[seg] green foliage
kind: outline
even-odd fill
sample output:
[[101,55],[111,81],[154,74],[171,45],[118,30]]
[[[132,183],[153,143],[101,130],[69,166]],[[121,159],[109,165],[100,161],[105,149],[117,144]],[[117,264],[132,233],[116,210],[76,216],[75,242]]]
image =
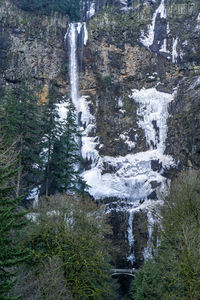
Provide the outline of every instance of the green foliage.
[[44,121],[44,134],[43,139],[44,141],[43,148],[47,150],[43,154],[43,159],[45,163],[45,183],[46,196],[58,192],[62,193],[67,191],[84,194],[85,190],[87,189],[87,185],[80,174],[80,167],[82,160],[79,148],[79,144],[81,137],[81,133],[78,128],[75,109],[75,108],[70,98],[67,107],[68,111],[65,119],[61,121],[58,114],[57,108],[52,96],[50,96],[49,103],[45,106],[43,119]]
[[60,120],[56,103],[55,93],[53,89],[50,89],[48,102],[44,105],[40,107],[38,104],[38,99],[25,83],[23,86],[7,90],[2,100],[0,110],[0,123],[1,131],[4,137],[4,141],[9,148],[15,142],[15,150],[18,156],[16,168],[18,169],[16,191],[16,195],[25,194],[38,185],[42,185],[42,189],[47,196],[56,192],[70,191],[83,193],[87,189],[87,185],[80,175],[80,166],[82,161],[79,149],[79,144],[81,137],[78,127],[76,117],[75,108],[71,100],[69,100],[68,107],[68,112],[65,120]]
[[65,78],[68,73],[69,67],[68,63],[64,63],[61,68],[61,73]]
[[105,85],[107,87],[111,86],[112,81],[110,76],[106,76],[102,77],[102,80],[101,80],[104,86]]
[[163,291],[163,285],[161,284],[161,280],[163,273],[164,269],[160,266],[158,268],[157,264],[151,261],[147,261],[144,265],[142,269],[138,272],[134,282],[134,286],[133,290],[136,289],[136,291],[134,294],[134,300],[140,300],[147,299],[151,300],[156,299],[162,299]]
[[[108,253],[108,244],[105,237],[108,233],[108,229],[100,213],[93,204],[85,199],[84,203],[79,199],[72,196],[61,195],[56,197],[49,197],[47,207],[40,207],[40,214],[38,215],[37,222],[28,227],[26,235],[23,239],[30,250],[32,257],[30,264],[35,266],[35,270],[37,269],[37,276],[41,277],[45,268],[51,264],[51,273],[49,277],[56,280],[53,284],[55,288],[54,292],[57,293],[59,286],[56,279],[59,273],[64,287],[74,299],[108,299],[112,299],[110,281],[111,276],[110,271],[111,267],[108,263],[109,258]],[[43,298],[48,299],[49,288],[45,287],[45,280],[41,286],[41,290],[46,293]]]
[[34,167],[39,166],[41,162],[39,154],[41,150],[41,136],[42,132],[40,124],[40,111],[37,105],[37,99],[31,89],[25,84],[20,87],[6,90],[5,94],[2,100],[0,110],[0,122],[1,132],[3,135],[5,144],[9,147],[15,142],[15,150],[18,156],[17,166],[18,170],[16,194],[19,195],[21,190],[22,194],[27,191],[27,188],[31,188],[37,183],[41,169]]
[[72,0],[74,1],[68,0],[16,0],[15,3],[18,6],[22,9],[26,11],[31,11],[38,14],[44,14],[48,15],[55,11],[65,15],[69,15],[70,19],[75,20],[79,20],[80,14],[80,0]]
[[138,300],[143,299],[191,299],[196,300],[200,298],[200,251],[199,253],[200,242],[200,182],[198,173],[190,171],[188,174],[181,173],[180,178],[173,183],[170,194],[165,200],[164,205],[160,208],[159,213],[161,217],[160,232],[160,245],[158,248],[158,254],[154,259],[150,260],[144,264],[143,268],[138,272],[134,283],[133,294],[134,299]]
[[82,135],[78,127],[76,113],[74,104],[70,98],[67,108],[68,110],[66,119],[64,122],[64,132],[61,138],[61,142],[63,146],[62,151],[61,157],[63,158],[64,166],[64,171],[61,175],[61,182],[63,186],[65,191],[70,191],[77,192],[83,194],[88,187],[86,183],[80,175],[80,165],[83,160],[82,159],[80,153],[80,148],[79,144]]
[[[44,106],[43,110],[42,121],[43,134],[42,141],[42,146],[43,150],[40,155],[43,161],[44,171],[44,176],[43,180],[45,181],[45,192],[46,196],[55,191],[58,190],[57,182],[60,175],[59,173],[60,171],[59,164],[60,166],[60,159],[58,155],[56,155],[56,145],[60,143],[60,136],[63,131],[57,108],[53,94],[54,94],[53,89],[49,94],[49,99],[48,103]],[[55,159],[56,160],[57,168],[54,164]]]
[[18,245],[14,239],[14,232],[19,230],[25,224],[24,219],[24,213],[18,211],[18,207],[20,199],[12,196],[13,189],[14,189],[11,183],[15,174],[13,162],[8,155],[8,150],[2,151],[2,144],[1,142],[0,165],[0,299],[8,299],[12,300],[17,298],[8,295],[14,284],[14,276],[16,275],[15,271],[16,266],[20,265],[26,258],[26,252]]

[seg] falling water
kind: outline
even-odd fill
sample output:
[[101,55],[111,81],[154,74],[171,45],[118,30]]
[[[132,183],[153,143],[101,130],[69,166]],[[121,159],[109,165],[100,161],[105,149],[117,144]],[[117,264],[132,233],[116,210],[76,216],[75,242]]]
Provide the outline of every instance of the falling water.
[[65,35],[64,40],[65,38],[65,41],[68,36],[68,41],[70,52],[70,58],[69,56],[70,64],[69,73],[70,79],[71,97],[72,101],[74,104],[77,111],[78,113],[80,109],[79,107],[80,102],[79,104],[81,98],[79,94],[79,87],[78,80],[79,82],[78,73],[78,68],[77,53],[78,49],[77,44],[78,46],[78,39],[81,43],[83,45],[81,46],[86,45],[88,37],[87,29],[86,26],[85,22],[81,23],[80,22],[76,23],[71,23]]
[[70,71],[69,69],[70,75],[70,80],[71,94],[71,98],[76,108],[78,107],[78,97],[79,99],[78,90],[78,73],[77,54],[77,28],[78,24],[76,23],[71,23],[69,26],[68,36],[69,40],[70,54]]

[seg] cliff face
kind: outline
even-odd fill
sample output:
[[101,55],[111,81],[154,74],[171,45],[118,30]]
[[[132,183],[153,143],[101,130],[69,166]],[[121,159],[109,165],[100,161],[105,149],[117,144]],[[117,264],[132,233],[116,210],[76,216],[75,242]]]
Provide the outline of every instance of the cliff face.
[[[199,166],[197,143],[198,135],[198,117],[194,118],[187,122],[198,108],[198,82],[200,58],[198,54],[198,49],[200,42],[200,24],[199,13],[200,5],[198,1],[164,1],[166,16],[158,12],[155,21],[155,32],[150,45],[143,39],[142,30],[148,34],[148,24],[151,24],[161,1],[132,1],[127,10],[114,7],[108,8],[95,16],[88,24],[89,34],[89,40],[84,55],[84,67],[83,77],[81,81],[83,92],[99,99],[97,126],[97,132],[101,137],[105,147],[100,151],[107,155],[121,155],[129,152],[128,145],[118,138],[123,132],[135,127],[139,136],[136,147],[130,152],[137,152],[141,149],[145,149],[144,133],[136,127],[136,108],[128,96],[131,89],[149,88],[156,86],[158,90],[165,92],[172,92],[177,89],[175,99],[170,106],[170,117],[168,121],[169,126],[166,152],[179,161],[181,166]],[[116,98],[123,98],[125,111],[123,116],[120,116],[119,108]],[[129,134],[130,141],[134,137],[131,130]],[[179,118],[185,119],[184,125]],[[111,109],[112,114],[105,113]]]
[[[99,155],[115,157],[147,151],[149,147],[145,131],[140,128],[138,121],[138,104],[130,97],[133,89],[149,89],[154,87],[161,92],[172,94],[174,99],[168,106],[169,116],[167,120],[168,131],[165,143],[165,154],[171,155],[176,163],[175,170],[190,167],[199,168],[200,156],[199,145],[200,123],[199,117],[200,107],[199,90],[200,86],[198,49],[200,44],[200,1],[143,1],[128,1],[116,1],[112,6],[108,6],[93,17],[88,23],[89,38],[88,43],[84,50],[84,63],[81,81],[82,94],[90,95],[90,103],[96,119],[96,132],[93,134],[99,136],[101,147],[99,151]],[[120,254],[117,258],[118,265],[123,267],[132,247],[133,251],[135,266],[139,265],[148,251],[149,241],[154,242],[154,236],[149,227],[149,211],[141,208],[132,215],[128,210],[111,210],[111,223],[114,229],[114,242],[120,249]],[[158,189],[160,182],[152,180],[150,183],[152,188],[151,193],[146,198],[157,200],[159,193]],[[162,168],[162,160],[151,159],[151,168],[157,173]],[[114,168],[112,163],[104,167],[104,172],[119,172],[119,168]],[[165,176],[171,178],[174,173],[173,168],[164,170]],[[106,201],[110,201],[112,205],[121,206],[120,201],[109,197]],[[124,177],[128,176],[128,169],[123,173]],[[132,192],[138,194],[133,188]]]
[[[142,117],[142,108],[139,93],[141,89],[148,92],[147,98],[157,93],[168,106],[167,124],[163,123],[163,127],[168,127],[167,136],[163,141],[165,145],[162,155],[169,155],[176,161],[172,165],[175,170],[189,167],[200,168],[200,58],[199,54],[200,38],[200,1],[176,0],[143,0],[117,1],[96,1],[96,14],[86,22],[89,36],[87,44],[83,49],[79,47],[79,53],[83,51],[82,59],[79,59],[79,74],[80,94],[88,96],[87,101],[90,113],[95,120],[95,129],[89,133],[90,138],[94,138],[98,157],[102,158],[101,178],[112,178],[117,174],[115,180],[120,183],[120,178],[129,176],[129,171],[135,163],[137,170],[131,173],[130,181],[140,175],[144,175],[143,169],[147,168],[145,176],[152,172],[167,177],[171,177],[173,173],[171,168],[166,169],[162,158],[156,158],[152,155],[147,162],[138,158],[128,165],[133,156],[126,156],[157,149],[162,144],[161,129],[158,116],[150,122],[155,135],[155,142],[148,143],[148,136],[139,121]],[[30,76],[30,83],[39,89],[42,99],[47,98],[49,86],[53,84],[56,88],[57,95],[61,97],[69,93],[68,58],[68,50],[64,38],[69,22],[68,18],[57,14],[50,16],[36,16],[18,9],[8,1],[2,0],[0,6],[0,30],[1,34],[0,43],[0,86],[2,91],[8,85],[20,84],[24,76]],[[148,223],[151,219],[148,209],[139,208],[134,213],[122,208],[132,206],[131,202],[125,197],[120,196],[125,188],[134,196],[138,193],[138,199],[141,205],[143,201],[158,199],[159,190],[163,182],[161,177],[155,179],[151,178],[139,181],[130,189],[128,179],[121,184],[121,194],[120,187],[116,188],[119,194],[113,193],[104,197],[91,195],[98,201],[109,203],[110,213],[110,219],[113,229],[113,242],[120,249],[115,258],[118,266],[125,267],[129,256],[129,263],[138,266],[143,260],[148,251],[150,240],[154,243],[154,235]],[[140,184],[147,190],[145,197],[138,192]],[[91,170],[92,159],[88,157],[88,162],[85,166],[86,170]],[[121,172],[125,164],[127,170]],[[162,115],[166,110],[164,105]],[[156,109],[152,106],[150,110]]]
[[1,35],[0,46],[0,84],[1,88],[10,84],[20,84],[24,77],[29,76],[31,84],[37,87],[43,96],[48,93],[48,89],[51,83],[55,85],[59,94],[65,94],[69,89],[69,85],[66,74],[68,74],[67,67],[68,60],[66,51],[64,47],[64,35],[67,29],[69,18],[55,14],[51,16],[39,16],[20,10],[16,7],[10,1],[2,0],[0,4],[0,31]]

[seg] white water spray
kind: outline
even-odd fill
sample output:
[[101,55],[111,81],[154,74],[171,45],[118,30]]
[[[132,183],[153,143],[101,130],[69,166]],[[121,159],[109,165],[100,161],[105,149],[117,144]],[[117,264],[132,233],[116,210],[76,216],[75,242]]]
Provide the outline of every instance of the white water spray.
[[78,29],[78,24],[74,23],[71,23],[69,26],[69,32],[68,32],[70,51],[70,77],[71,97],[73,103],[74,103],[76,110],[78,107],[78,101],[79,97],[78,88],[78,73],[77,54],[77,38],[78,32],[77,27]]

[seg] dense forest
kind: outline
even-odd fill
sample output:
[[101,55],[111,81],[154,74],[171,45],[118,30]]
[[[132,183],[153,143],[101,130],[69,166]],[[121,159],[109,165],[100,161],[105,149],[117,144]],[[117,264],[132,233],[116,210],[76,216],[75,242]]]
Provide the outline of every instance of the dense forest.
[[67,0],[16,0],[15,3],[18,7],[26,11],[30,11],[35,13],[40,14],[48,15],[54,12],[58,12],[64,15],[68,15],[71,20],[79,20],[80,18],[81,4],[81,0],[73,0],[75,1]]

